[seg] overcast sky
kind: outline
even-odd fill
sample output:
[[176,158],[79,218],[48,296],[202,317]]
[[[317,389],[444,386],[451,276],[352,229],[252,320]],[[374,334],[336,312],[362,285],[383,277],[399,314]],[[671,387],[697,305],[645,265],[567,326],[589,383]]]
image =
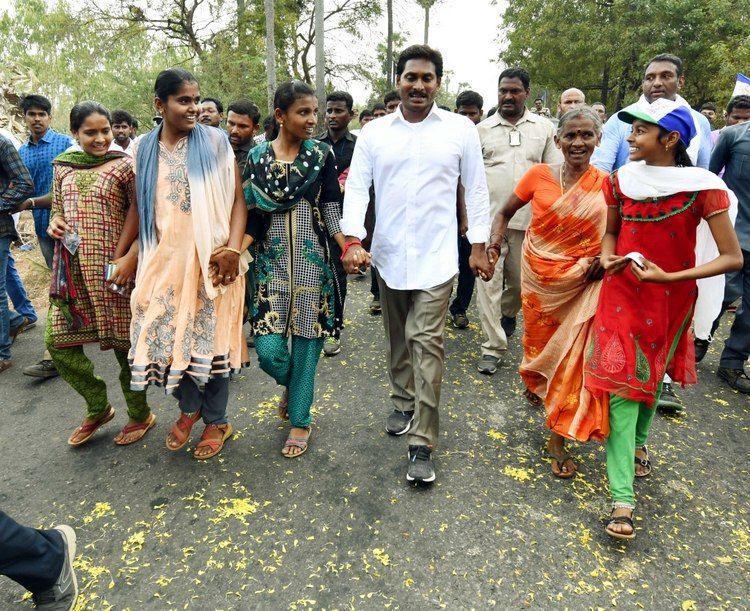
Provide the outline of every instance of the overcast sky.
[[[502,0],[493,5],[492,0],[441,0],[431,9],[429,44],[440,50],[444,58],[445,69],[453,72],[450,88],[455,91],[459,83],[466,82],[485,98],[485,111],[496,104],[497,90],[497,77],[501,69],[497,60],[502,44],[502,34],[500,29],[502,9],[506,2]],[[423,43],[424,13],[414,0],[394,0],[395,28],[404,36],[406,44]],[[371,35],[363,36],[362,47],[373,56],[376,43],[385,40],[386,20],[384,15]],[[348,88],[358,104],[366,103],[369,92],[364,84],[349,83]],[[334,41],[336,55],[346,51],[338,41]]]

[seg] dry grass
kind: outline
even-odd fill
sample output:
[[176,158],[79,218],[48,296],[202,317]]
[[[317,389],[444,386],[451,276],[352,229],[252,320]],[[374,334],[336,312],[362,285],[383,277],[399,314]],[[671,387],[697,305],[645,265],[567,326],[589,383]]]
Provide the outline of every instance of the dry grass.
[[44,261],[43,257],[39,248],[35,245],[34,249],[30,251],[22,251],[17,248],[12,248],[12,253],[16,262],[16,266],[22,279],[30,299],[38,313],[46,311],[49,301],[49,291],[51,274]]

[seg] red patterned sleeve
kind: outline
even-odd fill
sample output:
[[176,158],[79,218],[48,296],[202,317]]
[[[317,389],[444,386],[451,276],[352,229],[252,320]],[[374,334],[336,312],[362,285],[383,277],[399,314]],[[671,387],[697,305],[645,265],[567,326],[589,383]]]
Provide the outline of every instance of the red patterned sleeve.
[[701,214],[702,218],[707,219],[717,214],[727,211],[731,205],[726,191],[715,189],[702,191],[697,202],[701,205]]
[[613,188],[612,175],[610,174],[605,177],[602,182],[602,189],[605,200],[606,206],[610,208],[619,208],[619,203],[615,196]]

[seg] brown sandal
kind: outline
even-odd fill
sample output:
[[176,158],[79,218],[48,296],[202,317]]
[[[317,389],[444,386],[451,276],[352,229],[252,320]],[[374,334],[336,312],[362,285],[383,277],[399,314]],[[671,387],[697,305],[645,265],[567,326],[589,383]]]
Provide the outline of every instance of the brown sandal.
[[[572,477],[577,473],[578,467],[572,457],[568,452],[564,451],[560,454],[553,454],[547,451],[548,456],[552,459],[551,468],[554,476],[563,479],[568,479]],[[566,472],[562,470],[566,462],[569,461],[573,466],[573,470]],[[556,464],[558,468],[554,468]]]
[[[201,441],[197,445],[194,452],[194,457],[199,460],[204,460],[209,459],[221,452],[226,441],[230,438],[233,433],[232,425],[228,423],[223,425],[211,424],[207,425],[201,437]],[[211,451],[207,454],[199,455],[195,453],[202,448],[209,448]]]
[[[184,447],[188,440],[194,424],[201,418],[200,409],[191,416],[183,412],[180,417],[173,425],[166,439],[166,447],[171,451],[178,451]],[[170,436],[180,444],[176,446],[171,446],[169,442]]]
[[[77,447],[82,445],[89,441],[100,427],[112,420],[115,416],[115,409],[109,404],[106,411],[96,421],[81,425],[72,433],[68,440],[69,446]],[[77,435],[82,433],[86,436],[77,441],[73,441],[73,438]]]
[[[154,427],[156,423],[156,419],[154,414],[150,413],[146,421],[127,424],[114,439],[115,444],[122,446],[133,444],[141,440],[150,429]],[[129,441],[123,441],[123,438],[127,435],[135,432],[140,433],[136,437]]]

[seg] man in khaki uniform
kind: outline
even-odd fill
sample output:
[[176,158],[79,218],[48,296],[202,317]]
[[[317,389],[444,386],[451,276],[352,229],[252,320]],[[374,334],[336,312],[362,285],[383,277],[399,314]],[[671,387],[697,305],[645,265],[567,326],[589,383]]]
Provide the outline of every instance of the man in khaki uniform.
[[[548,119],[527,110],[525,106],[529,93],[529,75],[524,69],[514,68],[501,72],[498,87],[498,112],[482,122],[478,126],[490,196],[490,211],[492,218],[512,193],[516,185],[525,172],[536,163],[561,163],[563,159],[554,142],[554,126]],[[521,246],[532,215],[528,206],[514,215],[508,226],[505,245],[492,280],[478,285],[477,300],[485,341],[482,345],[482,355],[477,368],[482,373],[490,375],[494,374],[507,347],[507,337],[515,330],[517,314],[521,307],[520,290]]]

